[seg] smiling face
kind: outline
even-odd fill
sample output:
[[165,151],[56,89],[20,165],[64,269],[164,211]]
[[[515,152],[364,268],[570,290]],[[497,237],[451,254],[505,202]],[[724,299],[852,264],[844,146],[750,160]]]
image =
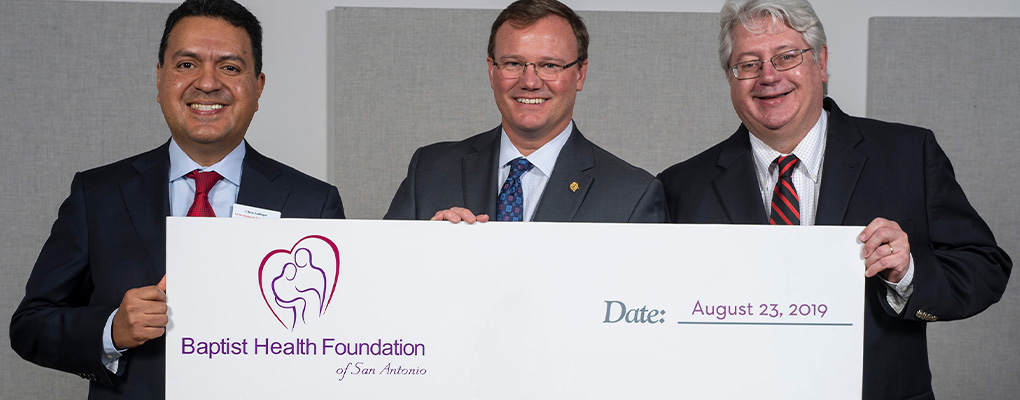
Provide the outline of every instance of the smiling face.
[[587,70],[587,59],[563,71],[556,80],[544,81],[537,76],[533,67],[528,66],[521,78],[509,79],[502,78],[493,61],[501,65],[510,61],[525,63],[539,63],[543,62],[565,65],[575,61],[578,56],[576,38],[568,22],[562,17],[551,15],[542,18],[527,27],[518,27],[509,22],[498,28],[494,41],[493,58],[488,59],[489,76],[497,107],[502,115],[502,125],[513,143],[526,155],[549,141],[566,128],[570,121],[577,92],[582,90]]
[[814,62],[813,50],[803,54],[804,61],[801,65],[786,71],[777,71],[768,60],[780,52],[810,48],[800,33],[781,23],[772,28],[770,19],[754,21],[765,30],[757,34],[750,32],[740,23],[733,30],[733,49],[730,59],[730,65],[743,61],[765,60],[761,76],[751,79],[739,80],[727,73],[731,91],[731,101],[738,116],[748,129],[760,139],[778,151],[786,153],[791,152],[817,121],[822,111],[823,87],[828,78],[826,73],[827,51],[825,47],[819,50],[819,62]]
[[251,42],[245,30],[231,25],[223,19],[207,17],[185,17],[173,27],[168,39],[162,65],[157,66],[157,98],[174,140],[194,161],[207,166],[219,161],[240,143],[256,111],[265,80],[264,74],[255,75]]

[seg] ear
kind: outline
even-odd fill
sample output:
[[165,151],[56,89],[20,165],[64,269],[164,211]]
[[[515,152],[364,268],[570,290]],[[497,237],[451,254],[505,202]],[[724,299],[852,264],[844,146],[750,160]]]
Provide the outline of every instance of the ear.
[[490,86],[492,89],[496,89],[495,85],[497,80],[495,74],[496,73],[495,68],[494,61],[492,57],[488,57],[486,60],[488,69],[488,74],[490,82]]
[[161,65],[158,61],[157,64],[157,99],[156,97],[157,103],[160,103],[159,89],[160,85],[161,71]]
[[827,46],[823,46],[819,52],[819,60],[818,62],[821,74],[822,82],[826,84],[828,80],[827,67]]
[[[257,79],[257,99],[259,99],[260,98],[264,88],[265,82],[265,75],[264,73],[260,73]],[[255,111],[258,111],[258,103],[256,100],[256,106]]]
[[587,59],[580,63],[580,65],[578,68],[577,91],[582,91],[584,83],[585,82],[588,63]]

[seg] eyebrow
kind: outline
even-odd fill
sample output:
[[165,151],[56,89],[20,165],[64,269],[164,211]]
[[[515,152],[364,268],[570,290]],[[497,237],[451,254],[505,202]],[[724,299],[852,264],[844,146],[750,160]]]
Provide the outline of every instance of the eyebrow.
[[[523,57],[516,55],[505,55],[494,59],[500,62],[506,62],[507,60],[525,62]],[[542,63],[540,62],[566,63],[567,61],[554,56],[546,57],[539,58],[539,60],[534,62]]]
[[[239,63],[245,66],[247,66],[245,59],[240,56],[236,54],[231,53],[217,57],[215,60],[217,62],[230,61],[234,61]],[[194,52],[186,50],[179,50],[172,55],[171,59],[188,58],[200,59],[199,55]]]
[[[798,46],[792,43],[785,43],[781,45],[768,50],[773,54],[765,58],[766,59],[774,56],[788,51],[800,49]],[[744,56],[758,57],[757,51],[747,51],[742,53],[737,54],[733,55],[738,59]]]

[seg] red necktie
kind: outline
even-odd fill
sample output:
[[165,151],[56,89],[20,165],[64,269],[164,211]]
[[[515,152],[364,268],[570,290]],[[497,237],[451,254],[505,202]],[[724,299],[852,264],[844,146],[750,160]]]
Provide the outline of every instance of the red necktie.
[[209,200],[208,191],[223,177],[215,171],[201,172],[194,170],[184,176],[192,179],[196,182],[196,189],[195,198],[193,203],[187,214],[188,217],[216,217]]
[[799,201],[799,197],[794,187],[792,179],[792,174],[799,160],[796,156],[792,155],[778,157],[774,162],[778,165],[779,171],[779,176],[773,193],[771,205],[771,214],[768,222],[773,225],[800,225]]

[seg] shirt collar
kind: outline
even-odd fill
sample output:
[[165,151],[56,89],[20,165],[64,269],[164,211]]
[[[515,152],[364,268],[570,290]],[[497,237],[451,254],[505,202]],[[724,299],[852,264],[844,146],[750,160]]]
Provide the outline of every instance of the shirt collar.
[[220,174],[224,179],[238,187],[240,183],[242,162],[246,152],[245,142],[243,139],[239,145],[220,161],[209,167],[203,167],[189,157],[179,146],[172,137],[169,148],[170,164],[170,173],[169,177],[171,182],[181,178],[188,173],[197,169],[203,172],[210,171],[214,171]]
[[[574,124],[572,119],[567,127],[554,138],[532,153],[525,158],[534,165],[534,168],[539,170],[546,176],[551,176],[559,154],[573,130]],[[499,167],[501,168],[508,164],[512,160],[523,156],[510,140],[505,130],[501,129],[500,149],[499,158]]]
[[[824,140],[827,129],[827,123],[828,111],[823,110],[818,120],[808,133],[795,148],[793,152],[800,161],[796,168],[801,168],[812,181],[817,181],[819,177],[819,170],[823,156]],[[756,170],[760,177],[768,176],[770,167],[777,157],[785,155],[773,149],[754,135],[749,134]]]

